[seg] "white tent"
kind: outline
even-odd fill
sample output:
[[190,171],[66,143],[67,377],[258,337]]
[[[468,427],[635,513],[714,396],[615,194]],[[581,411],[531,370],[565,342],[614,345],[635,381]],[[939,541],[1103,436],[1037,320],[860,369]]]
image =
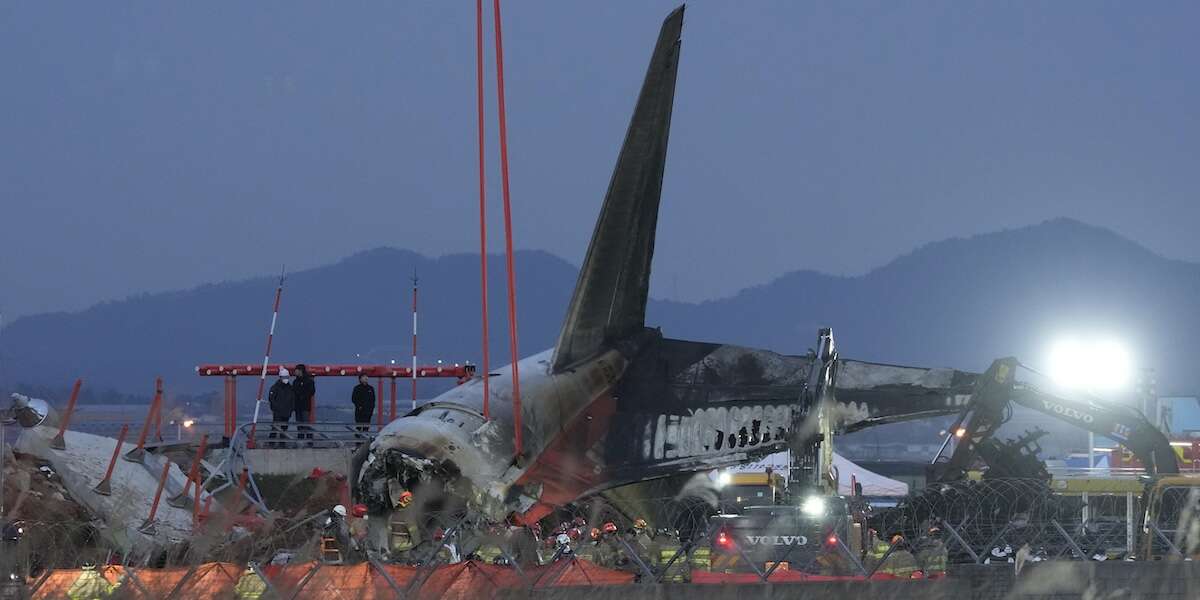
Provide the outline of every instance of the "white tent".
[[[838,492],[842,495],[851,495],[851,476],[862,486],[864,496],[906,496],[909,490],[908,485],[867,470],[835,452],[833,460],[838,474]],[[732,467],[728,471],[745,473],[762,472],[769,468],[786,476],[788,472],[788,452],[780,452],[765,457],[761,460]]]
[[838,493],[844,495],[852,494],[851,485],[852,476],[857,483],[861,484],[864,496],[904,496],[908,494],[909,489],[908,485],[867,470],[834,452],[833,461],[838,473]]

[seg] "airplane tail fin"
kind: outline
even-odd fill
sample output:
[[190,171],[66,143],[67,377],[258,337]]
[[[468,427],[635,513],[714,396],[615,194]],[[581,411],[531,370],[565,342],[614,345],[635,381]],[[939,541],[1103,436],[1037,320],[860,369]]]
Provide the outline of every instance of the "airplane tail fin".
[[655,235],[679,56],[684,6],[670,13],[663,23],[613,175],[557,343],[552,364],[555,372],[588,357],[602,348],[606,341],[628,336],[643,329]]

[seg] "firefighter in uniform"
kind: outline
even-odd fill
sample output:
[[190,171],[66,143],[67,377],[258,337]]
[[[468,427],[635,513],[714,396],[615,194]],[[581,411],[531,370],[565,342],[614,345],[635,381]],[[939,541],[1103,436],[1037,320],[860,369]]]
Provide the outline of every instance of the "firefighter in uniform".
[[347,510],[344,505],[338,504],[331,509],[324,523],[321,535],[321,545],[322,561],[338,564],[345,562],[351,557],[351,553],[357,550],[356,542],[351,537]]
[[267,593],[267,587],[265,581],[257,574],[252,566],[248,566],[244,571],[234,588],[234,592],[236,600],[258,600]]
[[659,554],[657,543],[652,534],[646,521],[641,518],[639,518],[634,521],[632,538],[629,544],[637,554],[638,558],[651,570],[655,570]]
[[581,559],[598,564],[598,549],[602,541],[602,533],[601,529],[593,527],[589,531],[586,539],[580,541],[575,551],[576,556]]
[[868,572],[883,572],[881,564],[889,549],[889,545],[879,538],[877,532],[873,529],[869,529],[867,537],[867,547],[864,565]]
[[947,567],[948,553],[945,545],[941,538],[941,530],[937,527],[931,527],[916,556],[918,562],[926,577],[945,575]]
[[594,561],[597,565],[608,568],[613,568],[617,567],[620,560],[623,556],[618,547],[620,543],[615,539],[619,532],[615,523],[611,522],[606,522],[601,529],[601,537],[596,547],[596,552]]
[[690,578],[689,568],[687,563],[688,557],[681,553],[682,546],[676,533],[664,530],[659,533],[658,537],[660,541],[658,546],[659,550],[658,569],[662,582],[682,582]]
[[95,563],[84,563],[81,573],[68,589],[66,595],[71,600],[99,600],[107,598],[114,592],[116,586],[107,580],[97,568]]
[[[895,548],[877,572],[893,575],[898,578],[911,578],[917,570],[916,560],[912,553],[907,549],[907,545],[903,537],[897,534],[892,537],[891,544]],[[888,545],[883,545],[883,552],[887,552]]]
[[712,555],[710,546],[698,544],[692,547],[689,558],[690,570],[687,571],[687,579],[690,583],[692,571],[710,571],[712,563]]
[[403,491],[399,496],[397,505],[398,509],[392,512],[389,522],[390,537],[389,544],[389,550],[394,560],[398,562],[409,562],[413,558],[411,553],[420,541],[420,533],[415,521],[415,516],[410,509],[414,498],[411,492]]

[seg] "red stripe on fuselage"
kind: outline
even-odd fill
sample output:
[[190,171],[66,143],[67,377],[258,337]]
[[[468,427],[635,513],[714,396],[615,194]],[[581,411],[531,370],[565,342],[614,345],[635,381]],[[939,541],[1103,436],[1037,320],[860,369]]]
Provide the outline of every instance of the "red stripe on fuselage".
[[527,523],[535,522],[559,507],[575,500],[583,493],[600,485],[608,475],[606,466],[603,461],[603,447],[596,448],[596,452],[589,456],[588,451],[592,449],[607,436],[615,413],[616,401],[610,389],[601,394],[581,411],[549,442],[535,460],[517,480],[514,485],[542,484],[542,490],[539,502],[521,515],[521,520]]

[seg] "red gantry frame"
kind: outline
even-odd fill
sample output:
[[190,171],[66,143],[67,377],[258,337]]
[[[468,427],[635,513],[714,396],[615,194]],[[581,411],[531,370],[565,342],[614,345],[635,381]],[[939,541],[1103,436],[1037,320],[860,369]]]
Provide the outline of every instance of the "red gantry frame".
[[[448,365],[418,366],[414,371],[411,367],[388,364],[369,365],[349,364],[306,364],[307,372],[314,377],[356,377],[363,375],[376,379],[377,419],[383,419],[382,401],[384,397],[383,379],[390,379],[389,422],[397,417],[395,380],[413,378],[456,378],[461,384],[475,375],[476,365]],[[224,437],[232,437],[237,427],[237,391],[236,378],[240,376],[260,377],[263,371],[263,364],[239,363],[235,364],[203,364],[196,367],[197,374],[203,377],[224,377]],[[266,376],[277,376],[282,366],[294,374],[296,363],[274,363],[266,365]],[[314,396],[310,410],[310,421],[316,422],[316,399]]]

